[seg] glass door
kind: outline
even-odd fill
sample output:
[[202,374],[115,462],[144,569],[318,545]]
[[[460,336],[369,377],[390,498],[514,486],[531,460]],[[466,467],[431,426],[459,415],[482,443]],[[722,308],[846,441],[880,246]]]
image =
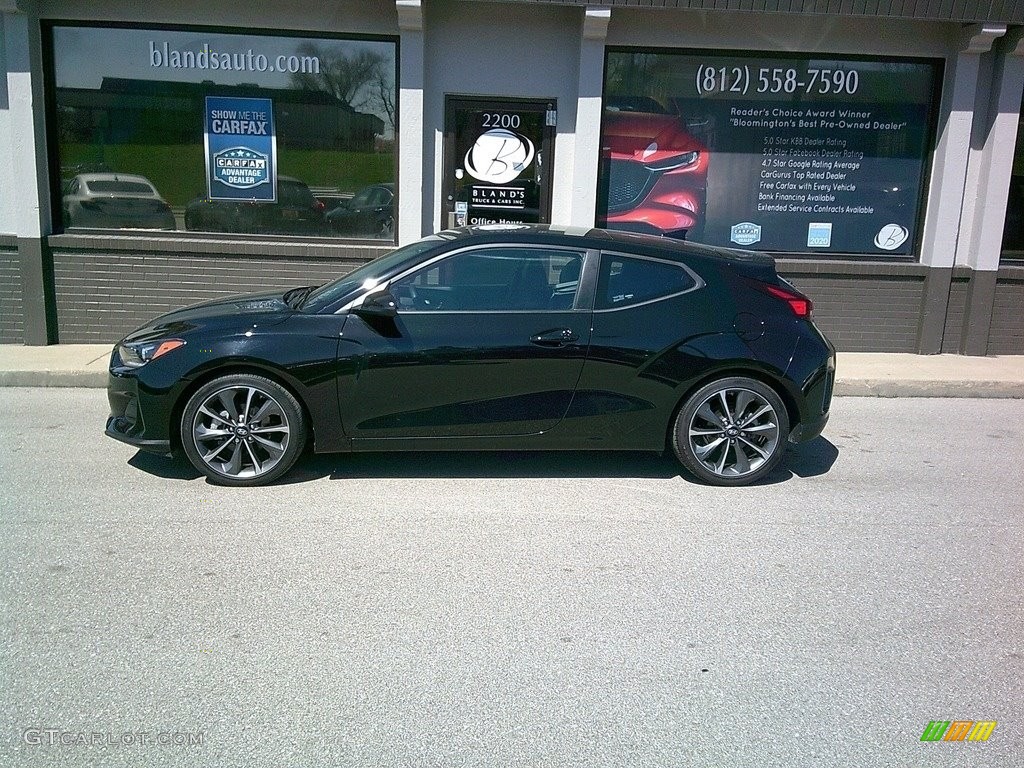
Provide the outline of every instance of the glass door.
[[546,223],[550,222],[552,167],[556,119],[555,99],[539,100],[446,96],[444,179],[442,185],[441,228],[489,224]]

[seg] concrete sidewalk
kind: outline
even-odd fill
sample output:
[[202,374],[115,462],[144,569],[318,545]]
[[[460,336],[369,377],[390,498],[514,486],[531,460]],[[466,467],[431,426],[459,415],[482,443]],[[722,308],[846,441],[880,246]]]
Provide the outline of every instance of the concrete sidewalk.
[[[979,397],[1024,398],[1024,356],[971,357],[955,355],[924,356],[900,353],[839,353],[835,394],[840,396],[913,397]],[[0,386],[47,387],[83,387],[102,388],[106,386],[106,369],[112,345],[58,345],[43,347],[0,345]]]

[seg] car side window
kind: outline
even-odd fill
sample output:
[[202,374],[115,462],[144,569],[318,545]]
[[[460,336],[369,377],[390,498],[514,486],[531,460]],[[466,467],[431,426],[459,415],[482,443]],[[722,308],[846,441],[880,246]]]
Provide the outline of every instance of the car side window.
[[394,283],[392,289],[401,309],[419,311],[529,311],[568,310],[572,308],[578,291],[583,252],[560,249],[509,247],[485,247],[455,254]]
[[368,206],[372,192],[373,191],[368,189],[366,190],[362,190],[351,199],[349,203],[349,207],[354,209]]
[[685,292],[694,289],[699,284],[693,274],[680,264],[611,254],[604,254],[598,281],[598,292],[594,309],[611,309],[630,306]]

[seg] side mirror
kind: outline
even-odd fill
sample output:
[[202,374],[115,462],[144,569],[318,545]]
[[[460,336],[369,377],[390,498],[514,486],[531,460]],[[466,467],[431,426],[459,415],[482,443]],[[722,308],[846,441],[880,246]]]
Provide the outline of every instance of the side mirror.
[[397,316],[398,306],[396,298],[387,290],[381,290],[367,295],[360,306],[353,308],[354,313],[364,317],[393,318]]

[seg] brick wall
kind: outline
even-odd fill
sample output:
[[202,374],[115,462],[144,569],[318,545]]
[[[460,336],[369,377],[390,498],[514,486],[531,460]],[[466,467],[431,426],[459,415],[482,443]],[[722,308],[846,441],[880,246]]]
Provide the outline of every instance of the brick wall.
[[9,344],[24,344],[24,334],[20,262],[14,238],[4,238],[0,242],[0,343]]
[[1024,267],[1001,268],[998,274],[994,298],[993,312],[989,335],[988,354],[997,355],[1024,354]]
[[959,353],[961,341],[963,334],[967,299],[970,281],[969,275],[959,276],[955,274],[951,283],[941,350],[942,353],[954,354]]
[[226,295],[317,284],[337,278],[389,249],[371,246],[308,245],[189,240],[176,245],[166,241],[125,242],[105,238],[68,235],[51,238],[57,303],[58,333],[60,343],[110,343],[159,314],[194,303]]
[[[814,321],[840,351],[853,352],[917,352],[918,327],[922,308],[925,269],[915,264],[843,264],[787,262],[779,261],[779,272],[811,298],[814,304]],[[886,274],[869,274],[873,271]]]

